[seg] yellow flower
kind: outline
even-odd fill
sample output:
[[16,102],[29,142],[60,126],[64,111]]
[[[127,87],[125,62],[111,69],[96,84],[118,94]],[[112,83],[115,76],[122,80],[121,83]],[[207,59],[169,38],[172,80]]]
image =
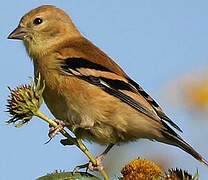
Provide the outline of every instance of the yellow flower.
[[187,100],[192,106],[203,110],[207,109],[208,105],[208,84],[207,86],[208,80],[206,79],[202,79],[204,80],[198,80],[198,82],[193,83],[186,88],[184,93],[185,93]]
[[161,168],[153,162],[148,160],[141,159],[137,159],[130,162],[123,168],[121,172],[123,175],[123,180],[155,180],[161,178],[161,177],[163,173]]

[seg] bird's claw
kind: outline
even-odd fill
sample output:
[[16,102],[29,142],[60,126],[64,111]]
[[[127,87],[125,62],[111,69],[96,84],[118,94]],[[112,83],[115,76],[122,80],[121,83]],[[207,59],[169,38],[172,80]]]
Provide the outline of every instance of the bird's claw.
[[85,169],[86,167],[86,173],[88,170],[95,171],[100,171],[104,169],[102,162],[103,161],[105,157],[104,155],[99,155],[101,156],[96,157],[96,164],[94,164],[90,161],[91,162],[82,165],[76,166],[73,171],[73,173],[75,173],[79,171],[81,169]]
[[73,171],[73,173],[75,173],[79,172],[80,169],[85,169],[86,167],[86,174],[87,172],[89,168],[88,169],[89,163],[85,163],[87,164],[80,165],[75,167]]
[[59,120],[55,119],[57,120],[53,120],[59,125],[56,127],[50,127],[48,135],[50,139],[54,138],[59,132],[63,130],[66,125],[65,124],[63,121]]
[[88,169],[92,171],[100,171],[104,169],[104,167],[102,163],[105,157],[104,155],[98,155],[100,156],[96,157],[96,165],[91,162],[88,163]]

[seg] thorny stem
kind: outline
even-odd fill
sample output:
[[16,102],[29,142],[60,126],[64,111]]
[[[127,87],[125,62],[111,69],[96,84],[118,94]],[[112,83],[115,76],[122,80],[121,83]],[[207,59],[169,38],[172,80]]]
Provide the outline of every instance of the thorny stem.
[[[80,149],[88,158],[92,164],[96,166],[97,164],[96,160],[92,154],[91,154],[87,148],[79,138],[75,138],[70,135],[67,131],[63,129],[62,131],[61,129],[61,134],[66,137],[66,138]],[[45,114],[38,110],[38,111],[34,113],[34,115],[42,119],[46,122],[51,126],[55,127],[55,129],[58,125],[55,121],[49,118]],[[109,180],[109,178],[107,174],[103,168],[101,171],[100,169],[100,174],[103,176],[104,180]]]

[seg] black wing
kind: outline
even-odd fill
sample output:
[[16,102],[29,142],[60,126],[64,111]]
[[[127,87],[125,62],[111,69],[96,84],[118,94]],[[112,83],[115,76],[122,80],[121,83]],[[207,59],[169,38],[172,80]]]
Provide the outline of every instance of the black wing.
[[128,79],[130,84],[132,84],[145,99],[146,99],[156,112],[159,117],[163,120],[167,122],[175,128],[181,132],[183,131],[164,113],[162,109],[156,101],[150,96],[149,96],[141,86],[131,79],[130,78]]
[[95,76],[97,77],[90,75],[83,75],[80,70],[83,68],[99,71],[105,72],[114,73],[106,67],[103,66],[87,60],[82,58],[72,57],[74,58],[68,58],[64,60],[60,66],[63,72],[77,77],[78,78],[88,82],[89,83],[98,86],[103,90],[109,94],[119,99],[129,105],[135,109],[151,118],[156,120],[155,115],[140,103],[129,96],[122,92],[122,90],[127,90],[131,92],[135,92],[135,88],[139,94],[142,95],[153,108],[161,120],[163,120],[171,124],[173,127],[182,132],[182,130],[170,119],[165,114],[157,103],[143,90],[141,86],[140,86],[134,81],[129,78],[128,77],[127,82],[121,80],[115,79],[111,79],[107,77]]

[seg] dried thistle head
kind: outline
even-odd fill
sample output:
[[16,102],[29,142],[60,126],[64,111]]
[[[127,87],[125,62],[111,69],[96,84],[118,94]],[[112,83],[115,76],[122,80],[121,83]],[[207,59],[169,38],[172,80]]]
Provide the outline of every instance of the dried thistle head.
[[156,180],[161,178],[163,174],[163,172],[161,168],[153,162],[148,160],[142,159],[137,159],[130,162],[123,168],[121,172],[123,176],[123,180],[151,180],[152,179]]
[[175,169],[169,169],[167,174],[166,172],[166,179],[169,180],[191,180],[196,179],[191,176],[193,175],[191,175],[187,172],[183,170],[177,168]]
[[10,94],[7,100],[7,112],[9,112],[11,116],[10,120],[7,121],[7,123],[14,123],[16,127],[20,127],[29,121],[33,116],[35,112],[37,112],[41,105],[43,101],[42,95],[44,88],[44,82],[42,86],[41,84],[40,77],[39,75],[36,85],[34,82],[29,85],[22,85],[14,89],[9,88],[10,92]]

